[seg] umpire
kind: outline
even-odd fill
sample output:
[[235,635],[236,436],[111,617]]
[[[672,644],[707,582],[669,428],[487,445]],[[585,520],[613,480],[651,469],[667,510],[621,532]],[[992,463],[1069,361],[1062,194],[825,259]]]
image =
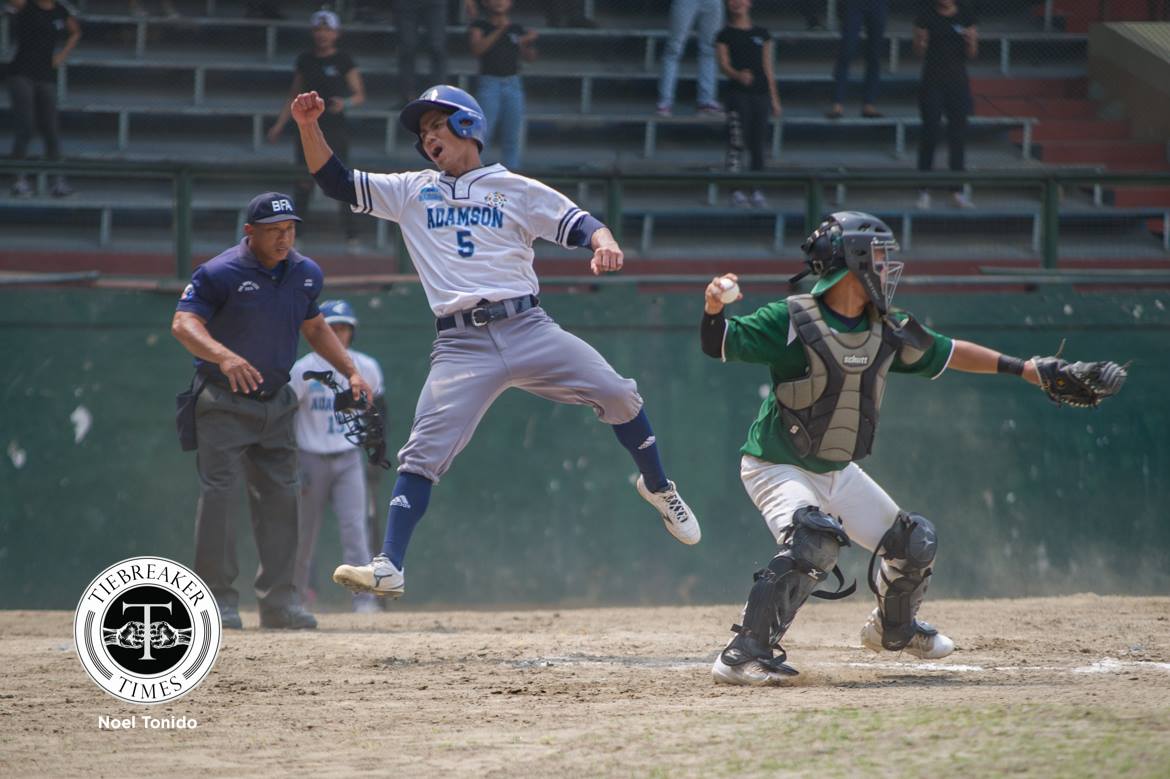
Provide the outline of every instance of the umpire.
[[291,197],[270,191],[249,202],[244,240],[197,268],[178,302],[171,333],[195,358],[196,373],[190,389],[178,397],[178,426],[183,449],[196,449],[201,494],[196,511],[194,568],[215,595],[225,628],[242,629],[234,580],[239,573],[231,515],[241,469],[246,481],[259,562],[254,584],[260,608],[260,627],[282,629],[315,629],[317,622],[301,605],[293,581],[298,535],[298,463],[293,420],[299,402],[289,382],[298,347],[298,334],[348,380],[355,397],[373,394],[320,312],[316,303],[324,281],[319,265],[293,248],[298,221]]

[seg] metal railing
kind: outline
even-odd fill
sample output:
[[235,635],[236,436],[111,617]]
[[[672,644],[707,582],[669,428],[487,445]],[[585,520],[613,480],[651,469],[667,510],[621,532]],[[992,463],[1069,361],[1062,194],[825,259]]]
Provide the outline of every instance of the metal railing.
[[[623,237],[622,220],[625,189],[633,185],[677,186],[688,185],[762,187],[800,187],[804,197],[804,229],[810,232],[831,209],[825,207],[825,189],[831,187],[904,189],[971,185],[978,187],[1034,188],[1039,193],[1039,249],[1043,269],[1058,268],[1062,189],[1072,187],[1091,189],[1099,205],[1101,192],[1113,186],[1170,187],[1170,172],[1140,173],[1114,173],[1092,170],[973,171],[962,173],[923,173],[915,171],[872,171],[816,170],[746,174],[711,172],[646,173],[590,169],[573,172],[563,170],[533,171],[531,175],[551,184],[601,184],[605,194],[605,221],[620,242]],[[258,188],[271,187],[273,180],[284,181],[305,176],[303,169],[290,165],[230,165],[85,161],[0,160],[0,174],[31,173],[162,179],[170,180],[173,194],[175,274],[184,279],[191,273],[193,231],[192,208],[193,187],[195,180],[255,182]],[[1170,239],[1170,207],[1151,206],[1150,213],[1159,212]],[[21,201],[8,201],[8,205],[20,205]]]

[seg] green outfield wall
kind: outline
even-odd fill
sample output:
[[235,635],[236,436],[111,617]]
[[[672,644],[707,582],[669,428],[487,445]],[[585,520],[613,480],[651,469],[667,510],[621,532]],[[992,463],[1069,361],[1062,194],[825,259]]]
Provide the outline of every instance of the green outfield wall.
[[[753,572],[773,555],[773,541],[738,481],[738,448],[768,386],[764,367],[721,364],[701,354],[696,333],[701,295],[657,295],[616,285],[578,294],[546,293],[545,307],[566,327],[597,346],[620,371],[638,379],[670,473],[702,520],[703,542],[689,549],[672,540],[633,488],[633,465],[608,428],[587,408],[557,406],[513,390],[499,399],[434,496],[408,555],[409,591],[402,605],[624,604],[731,602],[744,597]],[[934,381],[895,375],[889,385],[875,452],[863,465],[903,506],[935,520],[941,545],[932,594],[977,597],[1081,592],[1160,593],[1170,592],[1170,364],[1170,291],[1078,293],[1064,286],[1034,293],[900,294],[899,303],[939,330],[1021,355],[1052,351],[1067,337],[1067,357],[1134,360],[1123,395],[1094,412],[1058,408],[1017,378],[946,374]],[[190,379],[190,359],[168,332],[175,297],[158,293],[9,288],[0,290],[0,608],[73,608],[87,581],[112,562],[137,554],[161,554],[190,564],[197,485],[193,455],[178,451],[173,424],[174,396]],[[387,379],[392,448],[402,445],[427,365],[433,325],[420,288],[409,285],[387,291],[349,295],[363,320],[356,346],[381,360]],[[334,520],[324,526],[318,575],[321,603],[341,607],[347,599],[327,581],[339,548]],[[256,559],[241,491],[239,530],[245,599]],[[869,555],[857,548],[846,553],[847,573],[859,575]],[[747,288],[742,313],[769,300]],[[378,488],[385,507],[393,474]]]

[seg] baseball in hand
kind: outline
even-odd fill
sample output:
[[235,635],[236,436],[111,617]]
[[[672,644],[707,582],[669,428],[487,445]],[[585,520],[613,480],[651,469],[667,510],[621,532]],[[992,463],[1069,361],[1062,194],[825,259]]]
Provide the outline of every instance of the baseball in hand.
[[740,290],[737,283],[730,279],[725,277],[720,279],[718,282],[723,291],[720,295],[720,301],[725,304],[729,304],[735,302],[740,294]]

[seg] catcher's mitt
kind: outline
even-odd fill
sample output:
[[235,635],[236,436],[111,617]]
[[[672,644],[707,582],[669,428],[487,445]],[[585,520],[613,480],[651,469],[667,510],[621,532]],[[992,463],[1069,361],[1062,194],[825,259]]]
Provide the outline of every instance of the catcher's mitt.
[[351,391],[347,388],[343,388],[334,381],[332,371],[306,371],[303,375],[304,380],[317,380],[331,389],[334,393],[334,420],[343,429],[346,439],[353,445],[361,448],[365,451],[369,464],[389,469],[391,465],[385,457],[386,449],[384,424],[381,416],[363,391],[360,400],[355,400]]
[[1070,363],[1056,356],[1044,357],[1038,356],[1032,358],[1042,389],[1056,405],[1068,405],[1080,408],[1096,407],[1102,400],[1119,392],[1127,377],[1126,367],[1111,361]]

